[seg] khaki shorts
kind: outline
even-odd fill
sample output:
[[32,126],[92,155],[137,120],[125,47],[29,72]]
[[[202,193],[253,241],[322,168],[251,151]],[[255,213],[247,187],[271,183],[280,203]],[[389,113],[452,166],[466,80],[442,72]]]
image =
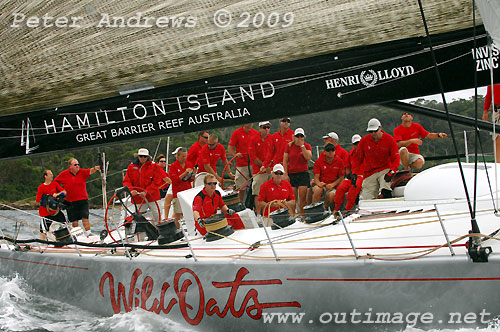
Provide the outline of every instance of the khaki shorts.
[[260,188],[262,184],[270,179],[271,179],[271,174],[265,173],[263,174],[258,174],[253,178],[252,189],[252,194],[258,196],[260,191]]
[[[409,162],[408,160],[408,165],[409,165],[413,164],[416,160],[421,159],[425,164],[425,160],[423,156],[419,154],[416,154],[408,152]],[[402,147],[399,149],[399,153],[401,153],[402,150],[405,149],[407,150],[407,147]],[[400,165],[403,166],[403,165],[400,161]]]
[[179,199],[177,198],[173,198],[172,200],[172,204],[174,208],[174,213],[181,214],[182,214],[182,211]]
[[384,170],[377,172],[368,177],[364,179],[362,186],[361,197],[363,200],[376,199],[378,198],[378,195],[381,190],[384,189],[391,191],[390,183],[389,183],[384,180],[384,176],[389,172],[389,169],[384,169]]
[[[325,201],[329,193],[331,193],[335,194],[336,192],[336,188],[330,189],[332,190],[327,190],[323,188],[323,192],[321,197],[320,200]],[[316,186],[312,189],[316,190]]]
[[249,167],[247,166],[243,166],[239,167],[236,167],[235,180],[236,187],[239,189],[246,185],[246,184],[249,180],[251,176],[249,172]]

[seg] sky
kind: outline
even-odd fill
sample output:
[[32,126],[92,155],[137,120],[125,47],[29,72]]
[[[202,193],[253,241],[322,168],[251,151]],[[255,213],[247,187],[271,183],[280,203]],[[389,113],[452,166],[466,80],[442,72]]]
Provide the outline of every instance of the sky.
[[[463,99],[468,99],[472,96],[474,96],[474,89],[465,89],[467,90],[462,90],[453,92],[445,93],[445,96],[447,103],[454,101],[452,100]],[[440,94],[436,94],[434,95],[426,96],[415,98],[414,98],[403,100],[405,102],[409,102],[414,101],[420,98],[422,98],[430,100],[435,100],[439,102],[442,102],[442,98]],[[486,87],[479,87],[478,90],[478,95],[486,96]]]

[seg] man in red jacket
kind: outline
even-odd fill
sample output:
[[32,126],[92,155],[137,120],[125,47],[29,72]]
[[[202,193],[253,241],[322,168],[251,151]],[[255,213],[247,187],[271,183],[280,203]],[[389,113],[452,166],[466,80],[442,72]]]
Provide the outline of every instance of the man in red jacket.
[[160,220],[159,207],[157,202],[160,198],[159,187],[163,181],[161,174],[157,170],[157,166],[151,162],[148,149],[142,148],[138,150],[138,158],[128,166],[126,174],[123,181],[123,185],[128,187],[136,204],[138,205],[140,212],[144,212],[149,207],[153,215],[154,221],[159,222]]
[[178,221],[183,217],[181,206],[177,194],[182,191],[187,190],[192,188],[192,183],[194,180],[193,171],[193,167],[191,163],[187,162],[187,149],[181,147],[176,150],[176,161],[170,165],[169,172],[170,177],[172,182],[172,186],[173,198],[172,202],[174,209],[174,218]]
[[356,154],[359,164],[364,163],[364,178],[361,195],[362,199],[376,199],[380,191],[384,198],[392,198],[392,192],[390,183],[399,166],[400,160],[398,145],[393,137],[382,130],[382,125],[378,119],[372,118],[368,123],[367,131],[369,134],[363,137],[359,143]]
[[89,169],[81,169],[78,160],[74,158],[68,159],[68,168],[59,174],[54,180],[62,186],[67,193],[66,200],[71,203],[67,210],[69,222],[72,222],[73,227],[77,227],[80,218],[86,231],[90,231],[88,196],[86,186],[86,181],[90,176],[92,174],[98,170],[100,170],[100,166],[95,166]]
[[327,143],[324,149],[324,152],[316,161],[313,167],[314,177],[314,184],[312,202],[318,202],[323,200],[326,208],[334,201],[335,190],[344,178],[345,170],[344,162],[342,158],[336,155],[336,147],[331,143]]

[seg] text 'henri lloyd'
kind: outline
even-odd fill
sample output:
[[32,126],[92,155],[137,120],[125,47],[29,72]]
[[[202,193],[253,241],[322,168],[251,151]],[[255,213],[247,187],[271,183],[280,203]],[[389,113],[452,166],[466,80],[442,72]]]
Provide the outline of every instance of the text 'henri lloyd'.
[[[168,314],[176,304],[185,321],[192,325],[198,325],[205,315],[211,316],[215,314],[223,319],[228,313],[237,318],[241,317],[246,313],[251,318],[257,320],[261,318],[263,309],[282,307],[302,307],[298,301],[282,302],[272,302],[264,303],[259,300],[258,286],[282,285],[281,279],[251,280],[242,280],[250,272],[244,266],[237,271],[234,281],[221,282],[213,281],[209,283],[216,289],[228,289],[217,298],[224,298],[223,306],[219,305],[215,298],[205,299],[205,290],[198,276],[191,269],[181,268],[175,273],[173,283],[173,290],[175,294],[167,294],[170,287],[169,282],[163,282],[161,289],[155,287],[155,280],[149,276],[141,277],[143,285],[139,286],[139,279],[143,272],[137,268],[133,273],[128,288],[120,282],[115,286],[113,273],[107,272],[101,277],[99,288],[100,294],[104,297],[109,296],[114,313],[120,313],[122,309],[121,301],[123,301],[123,309],[128,312],[135,308],[140,308],[158,314],[162,312]],[[245,286],[251,286],[243,297],[238,291]],[[105,284],[109,284],[109,292],[105,292]],[[263,287],[264,292],[269,291],[269,287]],[[188,303],[188,298],[194,302]],[[236,303],[236,298],[241,299]],[[155,294],[155,298],[151,298]]]
[[360,74],[350,75],[342,77],[325,80],[326,85],[327,89],[331,89],[362,84],[368,87],[373,87],[377,82],[382,81],[401,78],[412,75],[416,72],[413,66],[407,65],[409,66],[396,67],[389,69],[380,70],[376,71],[371,69],[362,71]]

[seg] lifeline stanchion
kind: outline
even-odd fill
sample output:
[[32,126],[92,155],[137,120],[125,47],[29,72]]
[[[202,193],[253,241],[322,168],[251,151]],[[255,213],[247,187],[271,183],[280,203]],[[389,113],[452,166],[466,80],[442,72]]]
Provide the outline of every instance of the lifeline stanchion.
[[350,243],[355,255],[356,259],[360,258],[359,257],[355,247],[352,240],[350,236],[350,234],[347,228],[343,217],[341,212],[339,210],[338,212],[339,214],[343,225],[347,235]]
[[442,221],[442,219],[438,210],[437,204],[434,204],[435,210],[440,222],[441,226],[442,229],[445,236],[446,241],[449,248],[452,256],[455,256],[455,254],[452,246],[449,240],[449,238],[444,225]]
[[184,230],[183,224],[180,224],[180,228],[187,242],[192,255],[195,262],[197,262],[197,259],[193,249],[187,235]]

